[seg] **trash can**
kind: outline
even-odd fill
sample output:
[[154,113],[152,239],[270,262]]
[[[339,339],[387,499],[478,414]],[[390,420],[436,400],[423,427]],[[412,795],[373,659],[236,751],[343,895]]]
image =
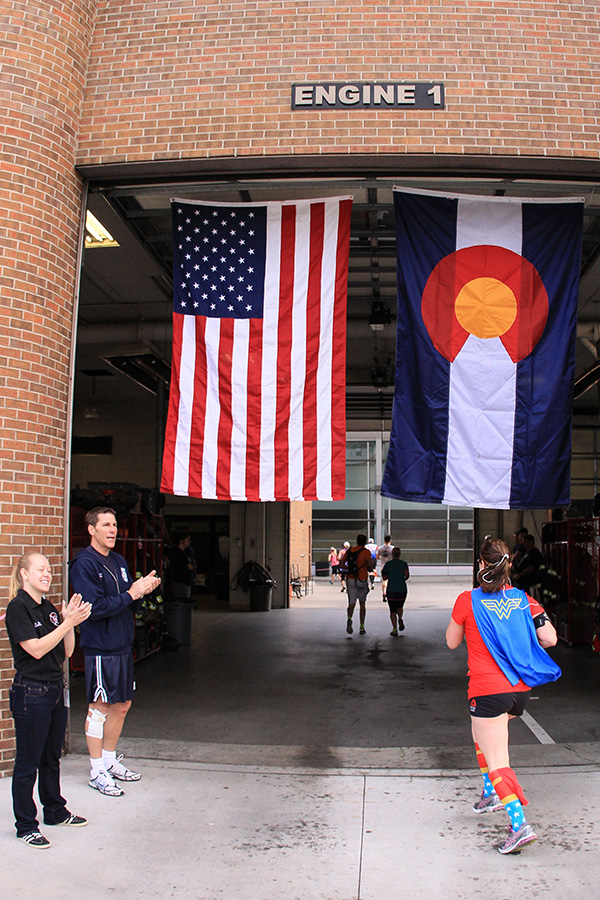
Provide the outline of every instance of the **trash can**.
[[317,577],[328,577],[330,574],[330,565],[328,561],[317,561],[315,564],[315,573]]
[[194,604],[194,600],[178,599],[165,599],[164,606],[165,627],[168,634],[175,639],[182,645],[189,645],[191,641],[192,612]]
[[267,611],[271,610],[272,604],[272,593],[274,584],[273,580],[262,583],[258,582],[250,582],[249,586],[250,600],[250,607],[251,611]]

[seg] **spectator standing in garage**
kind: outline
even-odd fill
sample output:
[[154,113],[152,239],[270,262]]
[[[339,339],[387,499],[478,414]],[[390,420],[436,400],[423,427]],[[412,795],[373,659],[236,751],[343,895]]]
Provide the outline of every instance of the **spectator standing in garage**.
[[90,545],[79,552],[70,565],[70,576],[73,589],[92,605],[91,615],[80,627],[80,645],[84,655],[86,690],[89,704],[85,729],[91,768],[89,785],[104,795],[119,796],[125,792],[114,781],[137,782],[141,775],[128,769],[116,755],[116,747],[134,694],[133,657],[132,647],[135,633],[135,609],[138,601],[156,589],[160,583],[155,570],[133,582],[125,558],[114,551],[117,535],[117,523],[114,509],[107,507],[96,507],[86,513],[85,521],[91,538]]
[[543,560],[542,554],[535,545],[535,540],[534,536],[530,534],[526,534],[523,540],[523,548],[517,563],[513,563],[511,578],[512,583],[530,594],[533,587],[537,582],[538,578],[538,572]]
[[88,820],[69,812],[60,788],[60,759],[68,715],[64,699],[65,689],[63,664],[66,658],[72,655],[75,644],[74,627],[81,624],[90,614],[92,608],[76,594],[62,604],[62,622],[55,606],[47,597],[52,578],[50,564],[45,556],[34,551],[21,556],[13,570],[9,603],[6,612],[6,627],[14,659],[15,675],[9,694],[10,707],[15,724],[16,754],[12,779],[12,791],[17,837],[35,849],[50,848],[50,841],[40,832],[33,792],[36,780],[46,825],[86,826]]
[[183,533],[178,536],[177,546],[172,549],[169,554],[171,573],[171,585],[174,599],[190,599],[196,571],[196,566],[194,554],[191,544],[191,537],[189,533]]

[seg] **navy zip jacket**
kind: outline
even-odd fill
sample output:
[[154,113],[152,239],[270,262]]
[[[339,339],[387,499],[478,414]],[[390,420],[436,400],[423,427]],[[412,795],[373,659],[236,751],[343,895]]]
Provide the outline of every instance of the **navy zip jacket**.
[[134,612],[136,603],[126,589],[134,582],[128,570],[126,559],[112,550],[106,557],[88,545],[70,563],[70,579],[73,592],[82,593],[83,600],[92,604],[91,616],[80,624],[80,646],[85,656],[125,654],[131,652],[135,630]]

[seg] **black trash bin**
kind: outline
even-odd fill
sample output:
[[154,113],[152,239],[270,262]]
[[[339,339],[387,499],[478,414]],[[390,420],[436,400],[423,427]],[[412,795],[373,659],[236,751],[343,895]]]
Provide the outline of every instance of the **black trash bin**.
[[250,607],[251,611],[267,611],[271,610],[272,604],[272,595],[274,583],[273,580],[264,582],[250,582],[249,586],[250,600]]
[[192,612],[194,605],[194,600],[181,598],[179,599],[165,599],[164,606],[165,627],[168,634],[175,639],[182,645],[189,645],[191,641]]

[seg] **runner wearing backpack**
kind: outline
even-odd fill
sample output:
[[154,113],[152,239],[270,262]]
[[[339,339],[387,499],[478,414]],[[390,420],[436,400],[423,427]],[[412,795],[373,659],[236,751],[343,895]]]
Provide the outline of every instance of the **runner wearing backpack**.
[[365,634],[366,599],[369,589],[368,576],[374,564],[370,551],[366,549],[367,537],[363,534],[357,534],[356,545],[347,549],[340,562],[347,568],[346,580],[348,596],[347,625],[346,630],[348,634],[353,634],[352,620],[355,606],[358,599],[359,607],[360,635]]

